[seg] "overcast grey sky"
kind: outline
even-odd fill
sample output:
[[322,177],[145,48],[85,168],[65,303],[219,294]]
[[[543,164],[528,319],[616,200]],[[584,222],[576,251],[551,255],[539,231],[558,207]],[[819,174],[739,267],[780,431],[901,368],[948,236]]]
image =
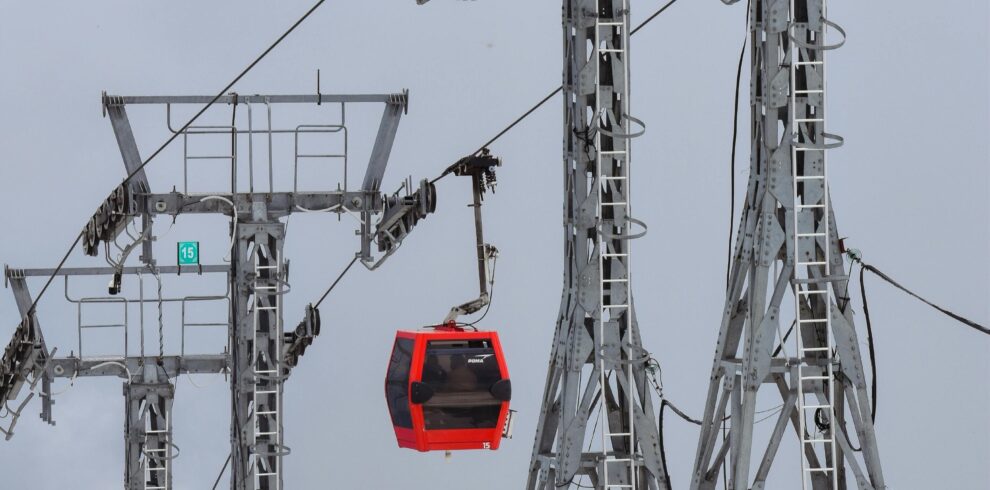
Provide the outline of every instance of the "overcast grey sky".
[[[286,488],[504,489],[524,486],[558,305],[562,270],[560,100],[555,99],[491,148],[504,159],[498,192],[485,202],[487,239],[501,249],[493,307],[483,325],[501,332],[515,389],[513,408],[519,411],[514,438],[496,452],[425,454],[397,449],[381,391],[393,331],[439,321],[451,305],[471,298],[475,281],[467,186],[453,179],[441,182],[439,211],[421,224],[388,264],[372,273],[357,267],[322,306],[324,329],[286,387]],[[990,145],[988,6],[985,0],[862,2],[830,1],[830,16],[850,33],[847,45],[829,57],[829,127],[847,140],[830,158],[833,201],[841,233],[867,260],[925,296],[983,324],[990,323]],[[100,91],[130,95],[213,94],[307,9],[311,2],[92,1],[86,2],[0,2],[0,87],[5,103],[0,113],[0,204],[4,212],[0,260],[15,267],[53,267],[97,205],[125,174],[109,122],[100,115]],[[663,363],[667,395],[695,416],[702,412],[724,293],[732,93],[736,58],[744,33],[744,7],[711,0],[680,1],[633,39],[633,114],[647,122],[647,135],[635,142],[633,205],[651,232],[634,247],[638,315],[646,347]],[[403,118],[384,187],[393,190],[406,175],[427,178],[478,146],[560,83],[560,4],[551,0],[437,0],[418,8],[413,0],[329,1],[235,88],[240,93],[313,93],[319,67],[324,92],[411,92],[410,114]],[[990,489],[990,341],[872,278],[868,278],[880,375],[877,435],[890,489]],[[123,399],[118,379],[83,379],[56,400],[54,429],[40,422],[33,402],[12,441],[0,442],[0,488],[120,488],[123,470]],[[209,489],[228,451],[228,389],[219,376],[177,380],[174,441],[183,449],[173,468],[177,489]],[[292,292],[286,300],[285,324],[293,326],[348,260],[357,246],[352,223],[323,216],[292,217],[285,254],[292,259]],[[167,265],[176,240],[202,240],[204,262],[218,263],[228,239],[223,218],[182,217],[157,250]],[[50,341],[65,355],[75,346],[75,316],[57,282],[38,310]],[[672,418],[666,429],[669,465],[676,489],[687,487],[698,429]],[[131,110],[139,144],[145,156],[167,136],[162,110]],[[376,114],[355,112],[350,130],[358,175],[377,127]],[[151,183],[162,192],[179,182],[181,155],[174,149],[148,167]],[[796,445],[784,446],[767,488],[789,489],[798,471]],[[18,320],[10,291],[0,294],[0,340],[5,343]],[[166,292],[216,290],[222,283],[166,277]],[[737,182],[745,182],[749,149],[743,105]],[[662,2],[632,1],[637,23]],[[72,295],[99,294],[105,283],[79,283]],[[99,265],[103,261],[74,254],[69,265]],[[291,163],[282,156],[279,182],[286,182]],[[177,319],[166,318],[171,348]],[[136,294],[133,280],[124,293]]]

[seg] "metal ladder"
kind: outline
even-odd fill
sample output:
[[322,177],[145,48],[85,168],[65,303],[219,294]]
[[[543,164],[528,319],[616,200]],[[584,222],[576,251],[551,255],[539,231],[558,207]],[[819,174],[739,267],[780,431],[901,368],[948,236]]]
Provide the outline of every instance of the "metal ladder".
[[[825,142],[825,50],[801,49],[793,41],[801,34],[813,32],[799,26],[793,20],[795,1],[791,0],[792,21],[787,29],[792,41],[790,72],[790,116],[793,201],[793,232],[791,237],[795,258],[794,271],[796,328],[797,332],[797,387],[800,428],[801,472],[802,490],[813,488],[812,480],[826,478],[831,489],[838,489],[836,450],[833,347],[834,343],[831,314],[833,299],[830,242],[830,204],[826,152],[832,146]],[[807,86],[798,90],[799,69],[808,83],[807,71],[816,71],[821,77],[821,87]],[[828,428],[824,431],[808,432],[809,418],[816,429],[816,417],[826,417]],[[806,453],[809,449],[820,457],[821,466],[813,467]],[[804,330],[807,326],[819,334],[824,329],[824,339],[819,335],[807,339]],[[819,39],[813,41],[824,47],[827,26],[823,24]],[[809,113],[809,99],[820,99],[820,103],[812,106],[819,112]],[[820,158],[820,165],[813,165],[815,158]],[[819,270],[821,275],[817,276],[811,270]],[[817,302],[817,312],[810,306]],[[820,199],[809,203],[805,199]],[[804,165],[797,165],[800,157]]]
[[[165,420],[165,427],[156,429],[151,426],[152,417],[150,413],[145,417],[145,444],[142,450],[145,456],[144,469],[144,490],[170,490],[170,459],[172,458],[170,437],[171,433],[171,412],[166,409],[164,414],[158,414]],[[148,438],[156,438],[156,448],[148,449]],[[157,413],[159,409],[156,404],[150,404],[146,407],[148,412],[153,411]]]
[[273,448],[275,453],[281,452],[282,445],[281,390],[281,348],[278,344],[273,350],[275,354],[274,358],[270,357],[268,345],[258,346],[259,332],[262,326],[261,315],[268,315],[272,323],[269,328],[277,340],[281,340],[282,324],[282,277],[283,271],[281,259],[276,252],[270,251],[270,263],[261,264],[260,250],[256,249],[254,263],[255,279],[253,285],[254,297],[253,308],[254,328],[252,369],[254,382],[253,399],[254,450],[251,456],[256,489],[282,490],[281,455],[258,450],[261,448]]
[[[617,250],[608,248],[611,232],[605,230],[605,216],[609,214],[629,217],[629,160],[628,141],[618,137],[612,139],[622,149],[600,150],[605,120],[615,116],[609,112],[612,100],[612,90],[603,93],[601,82],[603,63],[600,56],[607,56],[628,69],[627,61],[629,33],[628,0],[623,0],[621,20],[596,18],[594,51],[590,62],[596,63],[595,94],[595,109],[593,123],[597,181],[598,219],[599,300],[598,363],[601,390],[607,389],[608,380],[605,348],[606,326],[627,331],[631,328],[631,298],[628,293],[629,275],[629,249]],[[599,411],[599,423],[602,428],[602,473],[599,477],[604,489],[637,489],[637,462],[633,457],[636,445],[633,413],[634,391],[633,363],[626,362],[623,368],[612,370],[618,386],[620,376],[624,377],[628,399],[626,403],[629,413],[628,432],[610,432],[604,409]],[[627,287],[626,300],[619,303],[606,303],[605,292],[616,283],[624,283]],[[623,38],[621,47],[603,45],[602,31],[619,28]],[[606,277],[606,268],[612,261],[624,259],[626,266],[622,277]],[[609,451],[609,446],[614,446],[615,438],[626,438],[628,457],[617,457],[615,451]],[[617,183],[624,189],[624,195],[617,201],[607,201],[606,187]],[[617,474],[629,473],[628,483],[611,483],[610,474],[613,468]],[[603,170],[603,161],[610,164],[613,160],[622,161],[617,175]],[[625,133],[624,117],[611,121],[612,132]],[[629,346],[619,346],[629,360],[633,357]],[[623,96],[628,93],[628,71],[623,81],[626,85]],[[624,106],[623,117],[628,111],[628,99],[622,101]],[[613,301],[611,294],[608,301]]]

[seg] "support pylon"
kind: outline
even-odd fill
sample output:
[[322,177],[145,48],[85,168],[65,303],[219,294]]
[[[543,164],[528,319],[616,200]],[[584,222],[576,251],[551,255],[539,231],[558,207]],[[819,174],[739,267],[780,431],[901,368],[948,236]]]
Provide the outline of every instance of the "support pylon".
[[[727,466],[729,489],[763,489],[788,424],[795,430],[800,448],[802,489],[835,490],[847,489],[847,470],[852,472],[859,490],[885,488],[860,350],[848,296],[848,277],[829,196],[827,154],[841,145],[842,139],[826,130],[826,54],[844,43],[844,31],[825,16],[825,0],[751,0],[749,16],[752,81],[752,155],[748,189],[741,217],[691,485],[692,490],[714,489],[722,466]],[[766,384],[774,385],[783,402],[755,475],[751,478],[758,392]],[[730,426],[727,439],[720,437],[723,422]],[[783,301],[788,292],[793,299],[791,307]]]
[[669,488],[661,459],[656,416],[652,407],[646,369],[649,356],[642,346],[631,293],[630,241],[643,235],[640,222],[632,218],[630,202],[630,140],[641,133],[641,123],[629,114],[629,11],[628,0],[565,0],[563,14],[565,60],[563,90],[565,111],[564,138],[564,222],[565,250],[564,289],[527,485],[529,490],[552,490],[582,486],[604,490]]

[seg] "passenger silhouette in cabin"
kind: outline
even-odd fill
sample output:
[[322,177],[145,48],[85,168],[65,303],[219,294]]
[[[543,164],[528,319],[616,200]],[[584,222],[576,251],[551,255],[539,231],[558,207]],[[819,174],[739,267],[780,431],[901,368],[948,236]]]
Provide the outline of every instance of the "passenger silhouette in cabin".
[[451,368],[449,374],[446,385],[447,391],[457,393],[461,392],[468,393],[476,391],[477,387],[477,376],[468,365],[466,357],[462,354],[456,354],[451,357],[450,364]]
[[422,378],[423,382],[428,384],[436,389],[444,385],[448,375],[441,365],[436,354],[428,354],[425,362],[423,368]]

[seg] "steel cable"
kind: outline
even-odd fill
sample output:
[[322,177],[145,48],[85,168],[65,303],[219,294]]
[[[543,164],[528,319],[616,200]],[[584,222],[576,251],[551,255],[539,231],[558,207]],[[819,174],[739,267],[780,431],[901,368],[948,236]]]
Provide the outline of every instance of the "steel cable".
[[319,307],[324,300],[350,269],[358,259],[356,255],[337,277],[334,281],[313,306],[314,309]]

